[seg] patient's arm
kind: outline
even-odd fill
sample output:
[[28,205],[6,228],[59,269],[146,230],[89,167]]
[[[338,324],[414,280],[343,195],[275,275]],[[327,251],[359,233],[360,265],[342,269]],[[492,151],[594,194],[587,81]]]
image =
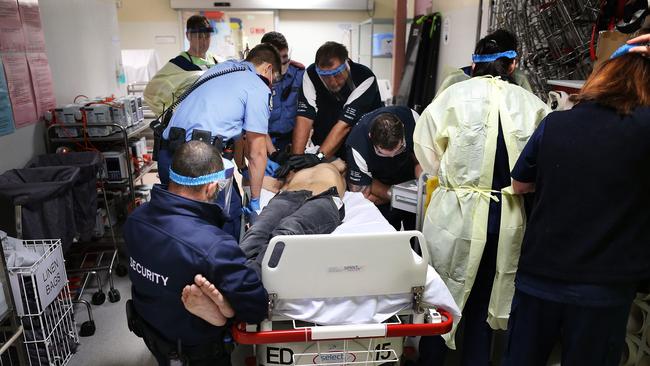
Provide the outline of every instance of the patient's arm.
[[268,176],[263,177],[263,181],[262,188],[266,190],[274,193],[278,193],[282,187],[283,183],[282,181],[275,178]]

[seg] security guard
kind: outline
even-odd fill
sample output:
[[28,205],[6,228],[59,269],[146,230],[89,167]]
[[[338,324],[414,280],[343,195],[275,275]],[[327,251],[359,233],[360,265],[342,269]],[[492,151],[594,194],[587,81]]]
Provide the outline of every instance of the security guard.
[[235,240],[220,228],[224,221],[223,211],[213,201],[217,191],[229,184],[234,168],[230,162],[222,159],[215,147],[199,141],[191,141],[177,148],[170,171],[171,182],[168,189],[160,185],[154,186],[151,201],[137,208],[126,220],[123,233],[129,256],[129,274],[132,285],[132,301],[127,303],[127,315],[130,329],[143,339],[161,366],[170,365],[170,359],[179,360],[185,365],[230,365],[228,352],[224,348],[224,337],[227,327],[216,327],[191,314],[185,309],[180,296],[184,286],[193,283],[194,275],[201,273],[214,284],[232,306],[238,320],[256,324],[263,319],[267,310],[268,296],[257,273],[245,264],[246,258]]
[[[201,140],[221,145],[224,151],[235,144],[235,140],[239,140],[245,132],[250,171],[252,197],[248,212],[259,211],[259,198],[267,159],[266,138],[270,110],[271,86],[276,70],[280,70],[280,57],[276,48],[269,44],[260,44],[253,48],[244,62],[232,61],[223,62],[207,71],[199,81],[214,77],[192,91],[175,110],[169,124],[163,132],[161,146],[158,156],[159,174],[162,184],[169,182],[168,169],[174,149],[189,140]],[[237,239],[240,234],[241,198],[238,192],[233,192],[231,199],[224,204],[230,220],[223,228]],[[221,195],[219,199],[226,200]]]
[[[292,141],[292,156],[287,164],[280,169],[276,175],[281,176],[288,173],[291,169],[300,169],[313,166],[321,162],[326,158],[341,157],[345,160],[345,150],[343,146],[348,133],[363,114],[383,106],[380,96],[376,77],[370,69],[363,65],[355,63],[348,59],[348,52],[344,45],[334,42],[326,42],[317,51],[314,64],[308,67],[304,77],[298,104],[297,116]],[[305,150],[313,128],[312,142],[320,148],[315,154],[305,154]]]
[[269,136],[272,141],[269,145],[269,154],[284,150],[291,142],[296,116],[298,98],[302,84],[305,67],[301,64],[290,59],[289,52],[289,46],[284,36],[278,32],[268,32],[262,37],[261,42],[271,44],[277,48],[280,54],[282,65],[282,75],[279,81],[273,85],[272,95],[273,107],[269,121]]
[[209,68],[218,63],[216,57],[208,51],[214,30],[207,18],[199,15],[193,15],[186,21],[186,36],[190,45],[188,50],[183,52],[171,60],[161,68],[147,85],[143,94],[146,103],[156,115],[160,115],[164,109],[170,106],[174,99],[181,95],[183,91],[193,83]]
[[414,179],[419,176],[422,170],[415,156],[413,148],[413,134],[415,127],[415,122],[419,116],[415,111],[403,106],[390,106],[380,108],[365,115],[361,119],[353,128],[346,141],[346,147],[348,168],[347,179],[351,191],[363,192],[364,196],[373,202],[390,224],[399,231],[403,223],[405,230],[415,230],[415,215],[405,211],[391,208],[391,186]]

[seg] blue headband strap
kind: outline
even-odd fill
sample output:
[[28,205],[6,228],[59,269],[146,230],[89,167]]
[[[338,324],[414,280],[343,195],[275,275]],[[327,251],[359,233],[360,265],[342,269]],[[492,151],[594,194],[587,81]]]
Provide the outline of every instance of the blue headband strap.
[[214,182],[220,180],[224,180],[232,177],[234,171],[234,167],[231,162],[229,165],[227,162],[225,169],[209,174],[197,177],[191,177],[183,176],[175,172],[169,167],[170,180],[180,185],[187,186],[197,186],[206,184]]
[[347,63],[342,63],[340,66],[335,69],[331,70],[325,70],[321,69],[317,66],[315,66],[316,73],[321,76],[331,76],[336,75],[342,72],[347,67]]
[[476,54],[472,55],[472,61],[475,63],[493,62],[500,58],[504,57],[506,58],[513,59],[517,57],[517,53],[513,50],[503,52],[494,54]]

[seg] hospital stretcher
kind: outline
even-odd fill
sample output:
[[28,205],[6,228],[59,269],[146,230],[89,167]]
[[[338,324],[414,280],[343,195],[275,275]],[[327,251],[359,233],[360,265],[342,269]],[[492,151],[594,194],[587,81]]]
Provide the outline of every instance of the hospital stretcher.
[[[233,338],[238,344],[254,344],[257,365],[308,365],[319,364],[342,365],[366,365],[399,364],[405,336],[441,335],[451,330],[453,318],[447,311],[434,309],[423,301],[428,263],[427,245],[422,245],[422,257],[418,256],[411,248],[411,242],[424,242],[424,238],[419,231],[399,231],[369,233],[318,235],[278,236],[271,240],[262,264],[262,278],[269,295],[269,312],[266,320],[259,325],[236,324],[233,328]],[[341,310],[341,304],[352,298],[375,300],[386,296],[404,296],[403,307],[393,315],[387,314],[388,320],[367,324],[334,324],[318,325],[295,320],[287,316],[287,310],[305,305],[311,308],[307,311],[314,315],[325,314],[332,309]],[[279,255],[279,260],[271,260]]]

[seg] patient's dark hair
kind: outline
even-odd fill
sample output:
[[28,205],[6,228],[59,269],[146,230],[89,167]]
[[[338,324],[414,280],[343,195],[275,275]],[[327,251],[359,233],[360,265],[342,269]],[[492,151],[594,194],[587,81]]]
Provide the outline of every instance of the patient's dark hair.
[[370,126],[370,137],[372,144],[383,149],[391,150],[396,148],[402,141],[404,137],[404,126],[402,122],[395,114],[389,113],[381,113],[374,118]]
[[[201,141],[190,141],[178,147],[173,156],[171,168],[174,172],[180,175],[193,178],[217,172],[223,169],[223,162],[220,154],[217,148],[212,145],[207,144]],[[184,186],[171,181],[169,186],[176,185],[192,191],[200,191],[204,186]]]
[[281,72],[281,58],[278,49],[270,43],[260,43],[250,50],[245,60],[250,62],[256,66],[260,65],[264,62],[271,64],[274,72]]
[[[490,54],[494,54],[512,50],[517,51],[517,41],[514,35],[507,31],[503,30],[497,30],[480,40],[477,44],[475,48],[474,54],[481,55]],[[506,57],[502,57],[492,62],[483,62],[475,63],[472,73],[472,77],[479,76],[490,75],[495,77],[499,77],[511,83],[516,84],[509,71],[510,67],[515,60]]]

